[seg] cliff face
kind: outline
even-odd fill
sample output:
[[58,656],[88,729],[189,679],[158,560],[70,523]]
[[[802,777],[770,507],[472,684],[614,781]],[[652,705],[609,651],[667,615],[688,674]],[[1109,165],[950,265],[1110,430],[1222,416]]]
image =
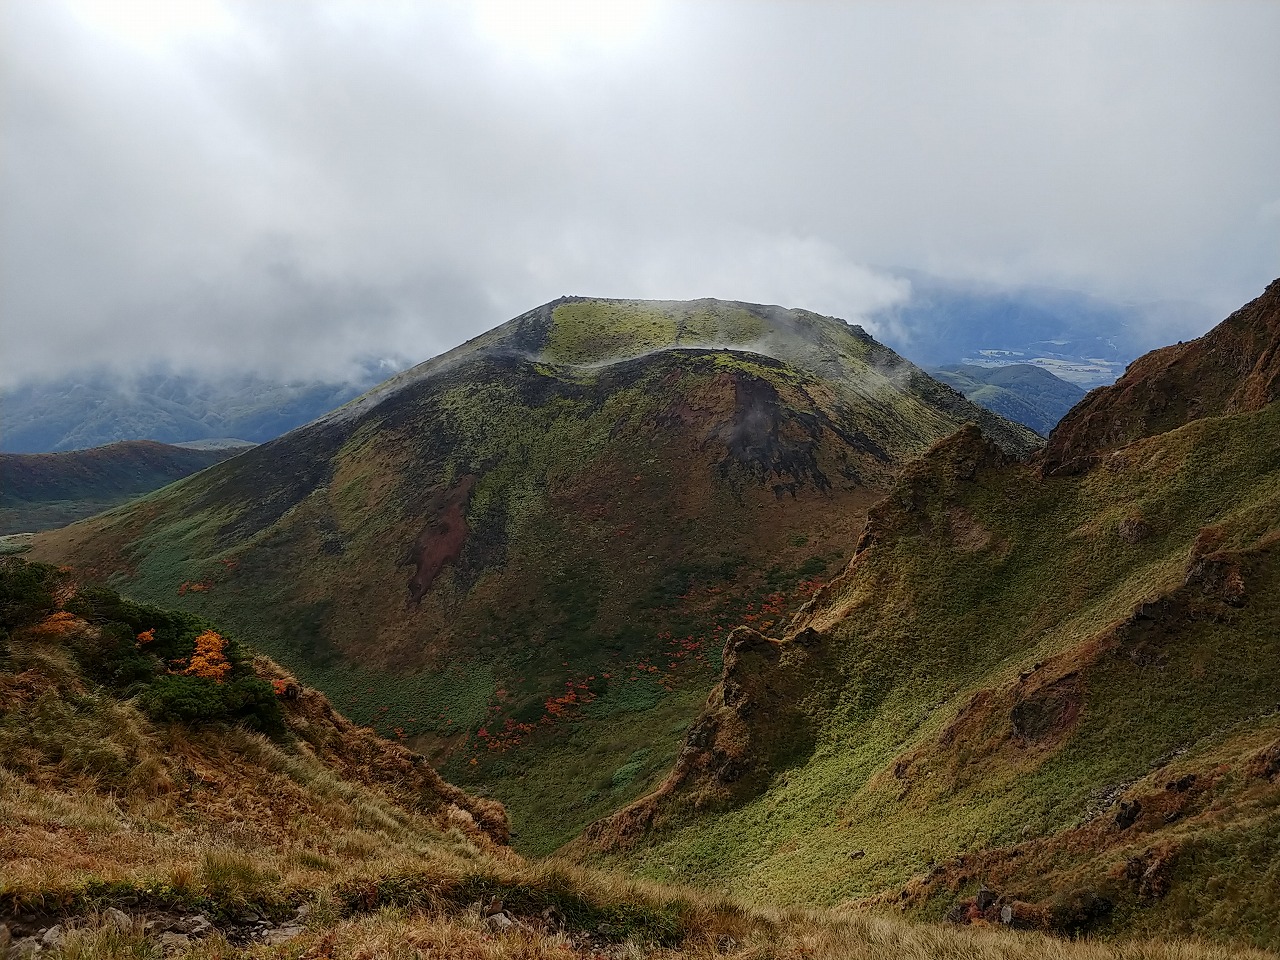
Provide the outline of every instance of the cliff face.
[[1269,284],[1263,295],[1241,308],[1201,338],[1151,352],[1135,361],[1115,384],[1094,390],[1065,416],[1052,433],[1039,461],[1047,474],[1086,470],[1102,455],[1138,438],[1161,434],[1196,419],[1259,409],[1280,396],[1280,279]]

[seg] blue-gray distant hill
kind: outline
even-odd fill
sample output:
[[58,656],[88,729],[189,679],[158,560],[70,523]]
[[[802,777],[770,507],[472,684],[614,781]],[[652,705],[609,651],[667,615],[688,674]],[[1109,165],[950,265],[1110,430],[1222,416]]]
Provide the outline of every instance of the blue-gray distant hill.
[[273,439],[336,408],[400,371],[398,365],[368,362],[349,381],[331,382],[317,380],[282,382],[251,373],[222,378],[194,379],[188,375],[166,372],[126,379],[109,373],[76,373],[59,380],[27,384],[0,394],[0,451],[11,453],[39,453],[86,449],[125,440],[151,440],[171,444],[231,437],[256,443]]
[[1074,291],[1034,287],[1009,288],[947,280],[917,272],[898,270],[899,276],[911,282],[910,295],[905,301],[869,317],[878,335],[891,347],[927,369],[958,363],[980,366],[1032,363],[1086,390],[1112,383],[1134,359],[1150,350],[1183,337],[1196,337],[1209,328],[1215,319],[1210,310],[1193,304],[1168,302],[1120,303]]
[[962,364],[953,364],[929,369],[929,374],[964,394],[966,398],[996,413],[1029,427],[1046,437],[1062,417],[1086,395],[1083,389],[1054,375],[1044,368],[1030,364],[1015,364],[997,367],[984,367]]

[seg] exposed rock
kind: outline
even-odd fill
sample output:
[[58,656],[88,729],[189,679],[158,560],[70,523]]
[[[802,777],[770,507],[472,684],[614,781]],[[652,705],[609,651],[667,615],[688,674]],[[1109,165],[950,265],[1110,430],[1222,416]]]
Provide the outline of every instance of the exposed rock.
[[191,939],[189,936],[171,931],[164,931],[159,936],[158,941],[161,947],[167,952],[171,951],[186,950],[191,944]]
[[1250,759],[1246,768],[1247,775],[1252,778],[1273,779],[1280,777],[1280,740],[1257,752]]
[[436,491],[429,499],[423,510],[428,519],[399,565],[413,565],[416,570],[407,585],[409,593],[408,603],[411,608],[417,608],[445,566],[457,564],[470,531],[466,518],[466,509],[477,479],[475,475],[466,475],[450,488]]
[[1128,517],[1121,521],[1118,527],[1118,535],[1123,542],[1132,545],[1136,544],[1148,538],[1152,532],[1150,526],[1141,517]]
[[1157,899],[1167,894],[1172,884],[1172,873],[1175,851],[1167,848],[1147,851],[1140,855],[1131,857],[1125,862],[1124,877],[1134,884],[1140,896],[1146,899]]
[[515,925],[513,920],[504,912],[498,912],[486,917],[485,924],[489,928],[498,932],[503,932],[511,928]]
[[1212,554],[1204,557],[1194,557],[1189,564],[1185,577],[1186,586],[1199,587],[1204,595],[1216,598],[1233,607],[1243,606],[1246,599],[1246,589],[1241,568],[1237,559],[1229,554]]
[[1123,830],[1128,828],[1136,822],[1142,811],[1142,805],[1139,800],[1135,799],[1131,801],[1121,801],[1119,811],[1115,817],[1115,822],[1118,827]]
[[129,916],[122,911],[114,907],[108,907],[103,913],[103,919],[117,929],[123,931],[130,929],[133,925],[132,921]]
[[581,841],[593,846],[610,848],[634,842],[674,805],[686,804],[697,809],[731,805],[757,795],[782,768],[808,754],[813,749],[813,729],[805,706],[830,695],[827,648],[822,634],[807,627],[790,640],[776,641],[748,627],[738,627],[727,640],[723,657],[724,667],[720,684],[713,690],[701,715],[689,729],[673,770],[658,790],[588,828]]
[[41,951],[41,943],[35,936],[28,936],[15,941],[9,948],[6,960],[28,960],[37,956]]
[[1014,734],[1029,742],[1039,741],[1064,731],[1074,724],[1080,713],[1083,696],[1081,678],[1078,672],[1073,671],[1028,693],[1012,708],[1010,716]]
[[276,945],[284,943],[298,936],[306,929],[299,925],[286,925],[281,927],[269,928],[263,933],[261,938],[262,942],[268,945]]
[[46,948],[55,948],[61,945],[65,937],[65,929],[60,923],[55,925],[45,930],[40,939],[41,945]]

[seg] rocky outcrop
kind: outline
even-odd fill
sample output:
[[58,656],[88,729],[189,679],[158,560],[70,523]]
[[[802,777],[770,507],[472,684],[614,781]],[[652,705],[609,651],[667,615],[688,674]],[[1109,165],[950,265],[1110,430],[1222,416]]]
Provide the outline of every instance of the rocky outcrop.
[[680,812],[730,807],[760,794],[781,770],[808,757],[814,746],[813,712],[824,709],[830,693],[824,637],[809,628],[784,641],[775,640],[747,627],[736,628],[725,645],[723,678],[713,690],[702,713],[689,730],[672,771],[657,790],[620,811],[589,826],[577,846],[598,849],[625,848]]
[[1086,472],[1106,453],[1138,439],[1170,431],[1196,419],[1259,409],[1280,396],[1280,279],[1269,284],[1264,294],[1240,309],[1199,339],[1155,350],[1136,360],[1115,384],[1092,391],[1064,417],[1052,433],[1037,461],[1045,476]]

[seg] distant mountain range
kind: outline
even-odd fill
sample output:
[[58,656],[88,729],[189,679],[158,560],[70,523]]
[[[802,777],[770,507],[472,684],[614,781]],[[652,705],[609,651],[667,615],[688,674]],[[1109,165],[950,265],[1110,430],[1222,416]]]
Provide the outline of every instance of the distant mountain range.
[[991,367],[957,364],[929,369],[931,375],[958,390],[975,403],[1031,428],[1046,438],[1063,416],[1085,396],[1085,391],[1077,385],[1056,376],[1044,367],[1026,364]]
[[[973,370],[955,371],[953,366],[996,369],[1016,364],[1036,366],[1086,390],[1112,382],[1135,357],[1171,339],[1170,331],[1201,332],[1213,319],[1184,304],[1124,305],[1068,291],[1022,288],[1010,290],[964,285],[914,272],[896,271],[912,282],[911,300],[869,318],[884,343],[913,362],[942,372],[941,378],[978,403],[1045,434],[1070,404],[1067,393],[1027,374],[986,376]],[[161,371],[124,380],[115,374],[71,372],[59,380],[23,385],[0,395],[0,451],[16,453],[84,449],[123,440],[148,439],[170,444],[230,437],[262,443],[327,413],[399,372],[406,364],[386,360],[365,362],[355,376],[343,381],[308,379],[281,382],[255,373],[220,379]]]
[[1039,366],[1086,390],[1113,382],[1133,359],[1180,336],[1195,337],[1210,327],[1216,318],[1206,309],[1187,303],[1119,303],[1072,291],[1030,287],[1009,289],[959,283],[911,271],[896,271],[911,282],[911,299],[868,318],[886,344],[927,368],[953,364],[994,367],[1023,363]]
[[89,448],[124,440],[148,439],[170,444],[230,437],[255,443],[272,439],[333,409],[388,378],[401,367],[387,362],[366,362],[355,376],[345,381],[310,380],[281,382],[255,373],[223,378],[197,378],[168,371],[127,381],[108,372],[72,373],[63,379],[26,384],[0,395],[0,451],[12,453],[54,452]]

